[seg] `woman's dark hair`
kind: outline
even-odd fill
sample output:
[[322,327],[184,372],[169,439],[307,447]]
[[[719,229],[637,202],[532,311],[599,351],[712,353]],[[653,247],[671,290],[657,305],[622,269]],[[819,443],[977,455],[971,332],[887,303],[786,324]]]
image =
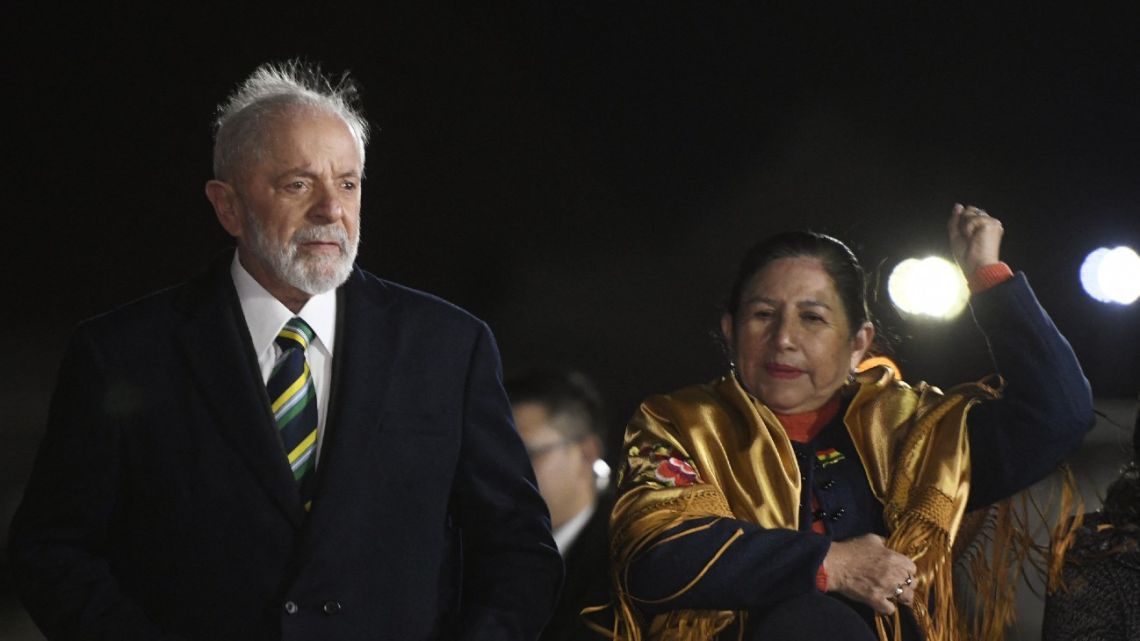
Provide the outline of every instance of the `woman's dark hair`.
[[872,320],[866,299],[866,277],[863,269],[853,252],[842,242],[832,236],[810,231],[783,232],[767,238],[752,247],[743,258],[727,302],[726,311],[733,316],[737,313],[744,287],[753,276],[769,264],[779,259],[797,257],[811,257],[818,258],[833,282],[843,305],[849,322],[851,335],[855,334],[864,322]]
[[[1139,408],[1134,422],[1133,443],[1133,448],[1134,462],[1140,464],[1140,410]],[[1140,396],[1136,399],[1140,402]]]
[[1133,461],[1126,466],[1119,477],[1111,484],[1107,490],[1102,509],[1109,521],[1118,527],[1129,525],[1140,528],[1140,469],[1137,462]]
[[1084,514],[1085,520],[1071,549],[1064,552],[1064,563],[1068,566],[1095,564],[1105,559],[1123,554],[1135,554],[1140,536],[1140,414],[1137,415],[1133,436],[1134,458],[1122,470],[1120,475],[1108,487],[1101,509],[1096,513]]
[[1128,524],[1140,527],[1140,412],[1138,412],[1133,433],[1133,459],[1124,469],[1120,477],[1109,487],[1104,501],[1103,510],[1113,524],[1119,527]]

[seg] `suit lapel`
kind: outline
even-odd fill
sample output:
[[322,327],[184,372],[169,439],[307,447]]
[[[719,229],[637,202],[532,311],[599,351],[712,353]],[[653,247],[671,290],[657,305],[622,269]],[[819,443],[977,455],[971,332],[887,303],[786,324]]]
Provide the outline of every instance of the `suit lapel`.
[[399,340],[392,312],[393,301],[384,295],[383,284],[366,282],[366,276],[358,268],[338,293],[337,333],[331,394],[317,470],[314,512],[310,515],[308,540],[320,540],[320,530],[329,519],[321,518],[337,511],[336,500],[354,496],[353,486],[360,482],[355,465],[380,421]]
[[189,366],[193,382],[200,390],[222,436],[238,453],[267,493],[297,528],[305,521],[299,493],[290,471],[269,410],[269,404],[249,335],[231,279],[228,260],[218,262],[210,272],[188,288],[186,302],[188,321],[177,334]]

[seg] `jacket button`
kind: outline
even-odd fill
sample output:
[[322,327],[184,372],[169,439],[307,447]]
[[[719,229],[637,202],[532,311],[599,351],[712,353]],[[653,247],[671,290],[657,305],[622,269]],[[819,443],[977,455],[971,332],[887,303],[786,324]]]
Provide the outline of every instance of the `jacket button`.
[[286,601],[284,605],[284,609],[286,613],[291,615],[296,613],[298,611],[298,607],[296,603],[292,601]]
[[323,610],[326,614],[331,615],[335,614],[341,611],[342,606],[339,602],[335,601],[328,601],[323,604]]
[[845,508],[839,508],[838,510],[832,513],[829,517],[831,521],[838,521],[842,516],[845,512]]
[[829,479],[829,480],[822,484],[821,489],[824,490],[829,490],[835,485],[835,481],[833,479]]

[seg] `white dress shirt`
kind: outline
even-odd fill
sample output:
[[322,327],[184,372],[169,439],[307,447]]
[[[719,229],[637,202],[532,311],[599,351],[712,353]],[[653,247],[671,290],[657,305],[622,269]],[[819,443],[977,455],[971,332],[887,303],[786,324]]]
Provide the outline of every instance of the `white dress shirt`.
[[318,416],[316,457],[319,462],[330,393],[336,323],[336,289],[313,296],[296,315],[274,297],[251,276],[240,263],[236,251],[231,266],[231,274],[261,371],[263,384],[267,382],[274,364],[282,351],[274,340],[287,322],[295,316],[301,317],[316,334],[306,354],[316,391]]
[[557,548],[564,557],[569,548],[585,526],[595,511],[597,506],[597,501],[595,500],[588,506],[552,532]]

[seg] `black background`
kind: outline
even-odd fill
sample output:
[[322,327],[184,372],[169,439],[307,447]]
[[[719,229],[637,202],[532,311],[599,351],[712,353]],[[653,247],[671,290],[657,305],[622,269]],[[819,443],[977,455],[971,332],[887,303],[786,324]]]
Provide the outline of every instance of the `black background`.
[[[210,173],[211,120],[216,104],[260,62],[304,55],[334,72],[350,70],[362,85],[365,110],[376,131],[368,153],[360,263],[377,274],[441,295],[488,321],[499,340],[507,373],[533,365],[577,367],[599,380],[616,432],[643,396],[716,377],[724,367],[713,333],[738,259],[755,239],[787,228],[813,228],[847,240],[868,266],[884,273],[906,256],[946,252],[945,223],[953,202],[978,203],[1006,224],[1003,258],[1030,277],[1040,298],[1077,350],[1098,397],[1134,397],[1140,388],[1140,307],[1103,306],[1083,294],[1076,276],[1085,254],[1099,245],[1140,247],[1139,60],[1133,22],[1109,12],[1047,13],[1037,7],[1003,10],[970,6],[836,9],[821,4],[529,2],[515,5],[365,5],[77,9],[38,4],[9,13],[4,27],[7,125],[8,338],[5,373],[3,487],[18,487],[30,466],[62,346],[76,321],[191,276],[228,244],[202,192]],[[984,346],[966,317],[953,324],[909,323],[880,310],[906,377],[947,385],[988,372]]]

